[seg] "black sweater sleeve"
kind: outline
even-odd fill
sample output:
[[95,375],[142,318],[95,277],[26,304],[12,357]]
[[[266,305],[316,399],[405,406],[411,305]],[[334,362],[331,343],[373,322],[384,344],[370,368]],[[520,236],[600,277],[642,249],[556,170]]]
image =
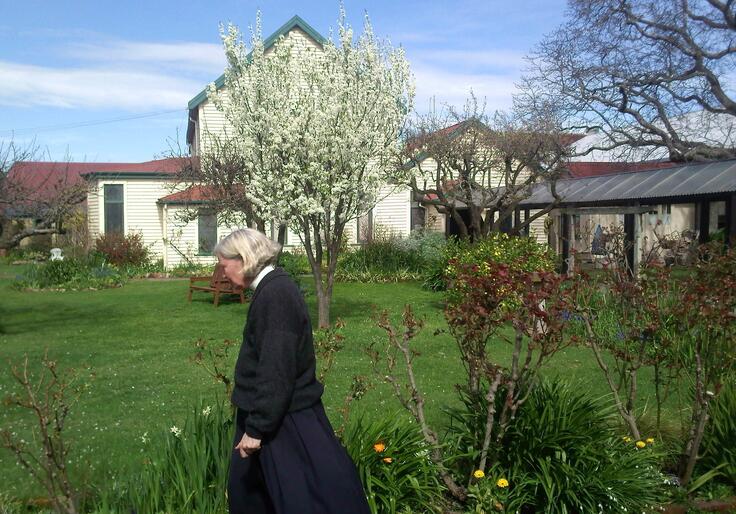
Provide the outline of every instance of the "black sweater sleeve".
[[290,406],[297,377],[297,364],[298,352],[305,327],[301,308],[289,294],[278,294],[281,288],[271,288],[258,298],[257,312],[252,313],[257,319],[252,336],[258,353],[258,357],[253,384],[254,392],[245,426],[245,432],[250,436],[260,439],[277,429]]

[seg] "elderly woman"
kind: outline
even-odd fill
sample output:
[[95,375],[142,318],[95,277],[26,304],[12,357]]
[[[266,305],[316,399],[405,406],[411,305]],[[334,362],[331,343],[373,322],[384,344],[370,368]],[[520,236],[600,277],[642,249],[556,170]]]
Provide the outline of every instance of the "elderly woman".
[[228,279],[234,283],[254,290],[244,330],[242,343],[236,365],[232,402],[237,407],[235,443],[231,458],[228,488],[230,513],[325,514],[361,514],[370,512],[354,464],[336,438],[321,402],[323,386],[315,377],[315,359],[310,318],[303,298],[297,286],[287,273],[275,266],[281,246],[254,229],[241,229],[230,234],[217,245],[214,251]]

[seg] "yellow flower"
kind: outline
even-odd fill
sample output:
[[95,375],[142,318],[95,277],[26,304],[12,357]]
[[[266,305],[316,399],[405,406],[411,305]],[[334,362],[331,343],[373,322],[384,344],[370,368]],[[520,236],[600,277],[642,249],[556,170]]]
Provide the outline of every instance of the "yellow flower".
[[473,476],[478,479],[484,478],[485,475],[483,471],[479,469],[473,473]]
[[385,449],[385,444],[381,442],[379,442],[373,445],[374,452],[380,453],[384,451]]
[[497,486],[501,488],[505,488],[509,486],[509,484],[508,480],[504,478],[500,478],[496,483]]
[[647,438],[646,441],[647,444],[653,444],[655,441],[655,439],[651,437],[649,438]]
[[627,436],[623,436],[623,438],[622,438],[625,443],[628,443],[632,441],[631,437]]
[[390,457],[386,457],[382,459],[384,463],[390,464],[394,460]]
[[636,447],[641,449],[642,448],[646,447],[646,443],[643,441],[637,441],[636,443]]

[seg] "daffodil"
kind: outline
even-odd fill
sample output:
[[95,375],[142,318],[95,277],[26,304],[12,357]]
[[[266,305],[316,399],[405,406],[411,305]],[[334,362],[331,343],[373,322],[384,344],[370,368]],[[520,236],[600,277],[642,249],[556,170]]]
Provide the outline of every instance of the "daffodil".
[[636,442],[636,447],[640,449],[647,447],[645,442],[640,440]]
[[647,438],[646,441],[647,444],[653,444],[655,441],[655,439],[651,437],[649,438]]
[[390,457],[386,457],[382,459],[383,462],[388,464],[392,463],[393,459]]
[[374,452],[381,453],[385,450],[385,444],[381,442],[377,442],[377,443],[373,445]]

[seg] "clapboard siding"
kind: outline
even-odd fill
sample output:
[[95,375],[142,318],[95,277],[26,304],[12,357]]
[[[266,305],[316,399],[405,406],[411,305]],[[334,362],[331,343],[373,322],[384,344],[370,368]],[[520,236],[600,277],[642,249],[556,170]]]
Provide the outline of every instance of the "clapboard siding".
[[[184,206],[169,205],[161,208],[166,220],[166,265],[169,269],[188,262],[203,264],[214,264],[218,259],[213,255],[198,255],[198,248],[199,237],[198,230],[198,220],[185,221],[187,212]],[[218,241],[222,239],[240,227],[220,224],[217,231],[217,237]]]
[[[538,243],[547,245],[548,241],[548,237],[545,231],[545,221],[549,215],[548,214],[538,218],[531,223],[529,229],[529,233],[531,237],[535,238]],[[530,210],[530,216],[533,216],[541,210]]]
[[410,227],[411,189],[405,185],[386,185],[381,188],[378,196],[379,200],[373,210],[373,220],[374,232],[379,227],[383,227],[393,234],[398,236],[405,237],[409,235]]
[[157,203],[158,199],[171,193],[171,184],[158,180],[142,179],[140,180],[128,180],[125,184],[125,224],[127,233],[140,233],[146,245],[153,255],[163,257],[163,246],[162,227],[163,223],[162,214],[162,208]]
[[425,228],[430,231],[435,232],[439,232],[444,233],[446,226],[446,218],[444,214],[438,212],[436,207],[433,205],[427,205],[425,215]]
[[[196,127],[198,133],[195,137],[197,142],[196,147],[197,152],[206,151],[211,145],[211,141],[213,137],[222,137],[230,132],[230,126],[223,112],[217,109],[213,102],[206,98],[198,107],[198,121]],[[289,32],[287,37],[292,41],[297,52],[303,52],[309,49],[321,49],[320,45],[305,32],[298,28],[294,28]],[[222,100],[226,105],[229,100],[227,89],[223,87],[219,91]],[[273,46],[266,51],[266,55],[270,55],[273,51]]]
[[101,194],[100,194],[97,182],[95,181],[90,186],[87,196],[87,216],[89,240],[93,242],[100,236],[100,210]]

